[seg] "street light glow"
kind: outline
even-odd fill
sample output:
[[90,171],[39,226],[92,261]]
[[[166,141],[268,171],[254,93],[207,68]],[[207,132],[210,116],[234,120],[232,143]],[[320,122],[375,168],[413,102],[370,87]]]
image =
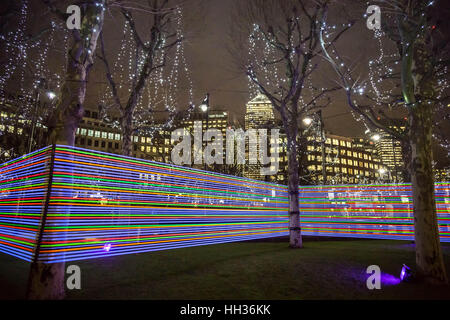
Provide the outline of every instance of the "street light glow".
[[372,140],[377,141],[379,141],[381,138],[382,137],[378,134],[376,134],[372,136]]
[[46,93],[48,94],[47,95],[50,100],[53,100],[56,96],[56,94],[54,92],[50,91]]
[[312,119],[309,117],[307,117],[303,119],[303,123],[309,126],[312,122]]
[[200,107],[203,112],[206,112],[208,110],[208,106],[205,104],[201,104],[201,106]]

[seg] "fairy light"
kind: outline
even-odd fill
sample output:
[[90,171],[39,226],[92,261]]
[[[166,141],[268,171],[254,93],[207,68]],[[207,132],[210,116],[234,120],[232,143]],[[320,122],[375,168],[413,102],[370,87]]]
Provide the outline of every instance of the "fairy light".
[[[261,84],[274,96],[281,101],[289,91],[290,84],[289,81],[293,81],[292,77],[288,75],[286,67],[287,63],[283,58],[285,53],[280,51],[275,45],[275,36],[271,32],[267,32],[259,25],[254,23],[252,27],[248,38],[247,75],[250,95],[249,99],[251,99],[261,91],[257,83]],[[302,108],[309,103],[309,99],[318,95],[328,88],[318,86],[309,76],[304,79],[302,86],[302,93],[299,97],[298,104],[301,108],[300,112],[307,114],[311,106]],[[296,59],[302,59],[302,57],[297,57],[296,49],[307,53],[308,48],[306,43],[298,44],[298,39],[294,39],[299,35],[294,34],[298,31],[293,31],[290,38],[286,41],[285,45],[289,44],[290,48],[290,57],[293,64],[296,65]],[[336,32],[337,26],[333,25],[321,24],[317,22],[324,34],[325,38],[330,39],[332,34]],[[308,180],[310,178],[315,174],[315,170],[305,169],[310,172],[305,176],[300,177],[301,180],[306,179],[312,183],[319,183],[319,180],[312,181]],[[311,61],[306,67],[306,74],[312,75],[314,65]],[[359,95],[363,95],[366,90],[366,86],[362,85],[356,88]],[[306,157],[314,152],[306,149],[300,149]],[[299,23],[301,19],[300,17],[293,17],[294,23]],[[333,167],[338,163],[333,161],[326,166]],[[326,157],[336,157],[329,152],[326,152]],[[279,37],[284,37],[287,33],[282,33]],[[347,23],[341,27],[348,27]],[[317,136],[321,136],[321,133],[316,133]],[[334,47],[330,46],[334,53]],[[344,64],[343,60],[338,63]]]
[[[133,119],[133,127],[139,131],[139,135],[152,138],[157,128],[152,125],[155,121],[155,110],[163,109],[169,114],[163,128],[167,128],[173,126],[173,117],[178,112],[177,103],[180,92],[180,83],[183,79],[187,79],[188,87],[188,99],[191,104],[193,100],[193,88],[189,65],[186,60],[184,52],[184,41],[179,41],[175,46],[170,54],[170,58],[166,61],[166,57],[169,53],[165,47],[168,43],[167,35],[163,31],[162,35],[161,44],[154,53],[154,66],[160,66],[166,63],[164,67],[160,67],[152,71],[141,94],[138,98],[138,102],[134,110]],[[127,91],[127,96],[132,91],[132,81],[140,74],[145,62],[147,59],[147,55],[143,49],[136,56],[136,45],[133,39],[132,31],[127,21],[125,22],[122,43],[114,64],[114,77],[117,77],[118,89]],[[177,39],[183,39],[183,16],[181,8],[177,7],[173,12],[174,18],[174,27]],[[102,105],[107,106],[113,106],[114,102],[109,87],[107,87],[102,99]],[[106,119],[115,110],[111,107],[106,110]],[[127,78],[123,78],[123,70],[126,69],[128,74]],[[149,41],[144,44],[149,46]],[[116,127],[121,127],[118,123]],[[137,70],[134,69],[137,64]]]

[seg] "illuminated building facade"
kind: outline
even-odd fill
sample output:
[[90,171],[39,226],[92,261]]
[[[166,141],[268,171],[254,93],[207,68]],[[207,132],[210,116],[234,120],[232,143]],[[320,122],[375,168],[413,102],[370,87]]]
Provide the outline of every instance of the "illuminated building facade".
[[443,168],[439,169],[437,168],[435,169],[434,170],[435,178],[435,182],[445,182],[450,181],[450,168]]
[[[194,122],[201,122],[203,133],[208,129],[217,129],[222,132],[222,133],[225,138],[227,128],[228,128],[234,125],[233,120],[230,116],[229,112],[224,110],[214,109],[216,110],[210,110],[206,113],[199,112],[195,112],[187,119],[180,120],[176,128],[186,128],[189,132],[193,132],[194,126]],[[208,119],[205,118],[208,117]]]
[[[403,175],[403,169],[405,165],[403,159],[403,154],[401,145],[400,141],[399,141],[389,134],[383,131],[379,130],[377,132],[377,138],[375,142],[375,145],[380,158],[381,162],[386,169],[385,173],[386,177],[385,181],[396,182],[404,182]],[[399,131],[403,131],[405,128],[405,124],[404,120],[396,120],[393,125],[389,125],[391,129]]]
[[[276,124],[272,105],[265,95],[259,93],[257,96],[247,103],[245,117],[245,131],[251,130],[266,129],[268,137],[270,137],[270,129],[279,128]],[[244,175],[249,178],[253,179],[278,182],[278,176],[284,179],[284,174],[279,173],[274,176],[261,176],[261,165],[258,159],[258,164],[252,164],[248,163]],[[259,155],[258,145],[251,145],[250,140],[246,146],[247,158],[249,162],[249,148],[255,148],[258,155]],[[270,156],[273,150],[270,149],[270,144],[268,143],[268,152]],[[280,154],[284,150],[279,150]],[[280,167],[281,169],[281,162]]]
[[245,130],[251,129],[272,128],[275,123],[275,119],[271,102],[262,94],[258,94],[255,98],[248,102],[246,106],[245,121]]
[[[316,184],[360,184],[371,183],[381,180],[380,171],[381,165],[373,142],[360,138],[354,138],[341,136],[325,133],[325,160],[322,156],[321,137],[307,136],[308,144],[307,148],[308,154],[308,170],[310,174],[310,179]],[[323,171],[323,166],[325,166],[326,176],[326,182],[324,182]]]
[[[120,129],[104,123],[99,117],[97,111],[86,110],[85,115],[82,120],[79,127],[76,132],[75,146],[95,150],[118,154],[121,154],[121,144],[122,138]],[[133,147],[132,152],[132,156],[138,158],[162,162],[168,162],[170,159],[170,132],[166,129],[154,130],[158,133],[152,136],[138,135],[132,137]],[[112,122],[119,121],[115,117]]]

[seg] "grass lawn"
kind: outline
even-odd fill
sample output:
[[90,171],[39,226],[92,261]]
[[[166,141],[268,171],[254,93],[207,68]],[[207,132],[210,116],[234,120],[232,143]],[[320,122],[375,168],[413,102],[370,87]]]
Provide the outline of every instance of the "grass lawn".
[[[402,263],[414,267],[414,247],[410,242],[381,240],[311,241],[306,240],[304,249],[298,250],[288,249],[286,241],[262,242],[247,242],[213,245],[113,257],[88,261],[70,262],[80,266],[82,275],[82,290],[68,291],[67,299],[197,299],[201,300],[214,299],[450,299],[450,286],[432,287],[423,284],[411,283],[392,284],[389,280],[389,275],[398,277]],[[23,299],[29,264],[0,253],[0,299]],[[367,275],[365,271],[368,265],[379,265],[384,276],[381,290],[368,290],[366,286]],[[447,272],[450,276],[450,244],[443,244],[443,248]]]

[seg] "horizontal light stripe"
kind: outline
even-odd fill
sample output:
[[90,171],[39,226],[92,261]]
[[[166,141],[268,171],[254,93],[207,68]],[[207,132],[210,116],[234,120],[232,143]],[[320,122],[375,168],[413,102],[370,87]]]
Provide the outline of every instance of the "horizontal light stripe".
[[[289,235],[289,223],[287,187],[270,183],[183,167],[65,146],[57,146],[54,161],[53,180],[44,230],[39,248],[38,260],[44,262],[71,261],[219,243],[284,236]],[[303,235],[410,240],[414,237],[411,185],[407,184],[379,184],[373,185],[323,186],[300,186],[301,227]],[[35,256],[36,244],[46,198],[52,149],[48,147],[0,165],[0,251],[30,262]],[[436,201],[441,241],[450,242],[450,210],[449,183],[437,183],[436,188]]]

